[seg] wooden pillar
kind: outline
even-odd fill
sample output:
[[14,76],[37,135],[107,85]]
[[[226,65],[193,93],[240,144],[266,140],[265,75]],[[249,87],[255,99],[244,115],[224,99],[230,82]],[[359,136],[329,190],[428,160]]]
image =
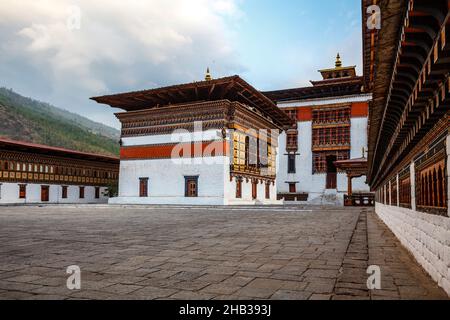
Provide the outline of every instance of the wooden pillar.
[[348,196],[351,196],[352,194],[352,177],[351,175],[347,175],[348,181]]
[[450,207],[448,199],[449,201],[450,199],[450,178],[449,180],[450,174],[450,135],[448,135],[446,141],[447,159],[447,176],[443,178],[447,179],[447,201],[448,215],[450,218]]
[[390,179],[387,185],[388,187],[389,192],[388,190],[388,193],[389,197],[388,201],[388,205],[392,206],[392,190],[391,181]]
[[415,178],[415,165],[413,161],[410,166],[410,175],[411,193],[411,206],[412,210],[416,211],[416,197]]
[[397,203],[395,205],[399,207],[400,205],[400,189],[399,180],[399,176],[397,173],[396,177],[397,191],[396,190],[397,194]]

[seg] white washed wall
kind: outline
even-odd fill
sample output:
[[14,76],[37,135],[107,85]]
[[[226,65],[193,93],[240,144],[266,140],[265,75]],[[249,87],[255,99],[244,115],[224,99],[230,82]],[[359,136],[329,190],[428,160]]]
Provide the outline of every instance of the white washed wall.
[[27,184],[26,195],[26,199],[19,199],[19,184],[15,183],[1,183],[0,192],[0,204],[23,204],[44,203],[48,203],[52,204],[57,203],[107,203],[108,197],[103,195],[107,188],[102,186],[100,189],[100,199],[95,199],[95,186],[85,186],[85,199],[79,199],[79,186],[68,186],[68,199],[62,199],[62,185],[56,185],[42,184],[49,186],[49,202],[41,202],[41,184]]
[[[323,195],[326,190],[326,174],[312,174],[312,121],[305,121],[303,122],[298,122],[298,154],[296,157],[296,174],[287,174],[288,158],[286,150],[286,133],[281,134],[279,140],[280,152],[278,156],[279,168],[277,175],[277,182],[278,192],[283,193],[289,192],[289,184],[285,182],[297,182],[297,192],[302,193],[309,193],[309,201],[313,201],[314,199]],[[358,158],[362,157],[362,150],[363,146],[367,151],[367,118],[351,118],[351,158]],[[346,174],[340,172],[337,179],[337,186],[338,198],[343,198],[343,195],[347,193],[347,184],[348,182]],[[369,192],[370,188],[366,183],[366,177],[352,179],[353,192]]]
[[[182,163],[176,162],[170,159],[135,160],[125,161],[121,161],[120,167],[119,188],[119,197],[110,199],[110,203],[117,204],[159,204],[224,205],[224,191],[226,167],[229,167],[229,157],[221,156],[223,157],[217,157],[186,159]],[[198,198],[193,198],[185,197],[185,176],[199,176],[198,185]],[[143,198],[139,197],[139,178],[149,178],[148,187],[148,197]]]
[[142,146],[156,144],[163,144],[183,142],[196,142],[207,141],[222,140],[222,135],[221,130],[214,129],[212,130],[207,130],[203,132],[192,133],[190,132],[182,132],[170,134],[156,135],[147,136],[131,137],[126,137],[122,138],[122,146]]
[[450,295],[450,218],[446,217],[423,213],[409,209],[376,203],[376,213],[392,231],[400,241],[411,253],[418,262],[443,289]]
[[[368,138],[367,134],[368,122],[368,118],[351,118],[351,159],[359,158],[363,156],[362,151],[363,147],[367,153],[368,147]],[[353,192],[370,192],[370,187],[366,183],[366,177],[355,178],[352,181]],[[344,183],[347,185],[347,182]]]
[[250,179],[247,183],[246,179],[243,179],[242,184],[242,198],[236,198],[236,179],[235,178],[231,181],[226,182],[227,198],[226,196],[227,201],[224,203],[227,205],[244,205],[265,204],[269,205],[282,204],[283,202],[277,200],[277,189],[276,184],[271,184],[270,189],[270,199],[266,199],[265,188],[265,182],[258,184],[257,194],[257,198],[255,201],[252,197],[252,183]]
[[[226,156],[220,157],[209,157],[179,160],[165,159],[137,160],[122,160],[120,166],[119,189],[119,197],[110,199],[109,203],[114,204],[164,204],[187,205],[250,205],[258,203],[267,204],[278,204],[283,203],[276,200],[277,196],[277,186],[271,186],[271,199],[265,199],[265,184],[258,184],[258,200],[252,200],[251,182],[243,182],[242,199],[236,199],[236,181],[230,181],[230,158]],[[222,140],[222,130],[209,130],[204,132],[192,133],[187,132],[170,135],[162,135],[122,138],[123,146],[129,146],[150,145],[181,142]],[[194,198],[185,197],[185,176],[199,176],[198,197]],[[139,197],[139,178],[149,178],[148,197]]]

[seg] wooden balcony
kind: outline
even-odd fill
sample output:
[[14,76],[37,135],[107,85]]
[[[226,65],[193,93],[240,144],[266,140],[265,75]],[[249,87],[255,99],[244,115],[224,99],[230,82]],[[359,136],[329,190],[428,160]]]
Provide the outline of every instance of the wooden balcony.
[[245,166],[247,165],[236,165],[232,164],[231,166],[230,164],[230,171],[232,174],[239,175],[246,175],[256,177],[263,177],[273,179],[275,179],[276,176],[275,169],[262,166],[251,165]]

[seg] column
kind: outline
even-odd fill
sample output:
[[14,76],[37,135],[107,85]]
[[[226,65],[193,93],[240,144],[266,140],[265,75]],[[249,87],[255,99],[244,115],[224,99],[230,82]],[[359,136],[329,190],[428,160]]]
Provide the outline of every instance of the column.
[[348,181],[348,196],[351,196],[352,194],[352,177],[351,175],[347,175]]
[[392,206],[393,205],[392,202],[392,190],[391,179],[388,183],[389,192],[388,193],[389,195],[388,204]]
[[[447,178],[447,199],[450,199],[450,135],[448,135],[446,141],[447,159],[447,175],[446,180]],[[447,200],[448,214],[449,218],[450,216],[450,206]]]
[[411,190],[411,206],[412,210],[416,211],[416,197],[415,192],[416,194],[415,181],[415,165],[413,161],[410,166],[410,172]]
[[397,189],[397,202],[396,204],[399,208],[400,204],[400,191],[399,180],[399,176],[397,173],[396,177]]

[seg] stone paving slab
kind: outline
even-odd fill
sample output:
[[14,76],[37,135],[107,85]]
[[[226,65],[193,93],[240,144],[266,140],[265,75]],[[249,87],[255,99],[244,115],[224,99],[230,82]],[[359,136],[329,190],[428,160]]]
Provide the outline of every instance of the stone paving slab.
[[[397,299],[447,299],[447,295],[427,276],[374,213],[372,209],[325,207],[271,207],[237,208],[164,207],[72,206],[18,207],[0,207],[0,299],[209,299],[284,299],[288,300]],[[378,264],[382,271],[382,290],[370,291],[366,287],[367,265]],[[66,267],[77,264],[81,269],[81,290],[69,290],[66,286]]]

